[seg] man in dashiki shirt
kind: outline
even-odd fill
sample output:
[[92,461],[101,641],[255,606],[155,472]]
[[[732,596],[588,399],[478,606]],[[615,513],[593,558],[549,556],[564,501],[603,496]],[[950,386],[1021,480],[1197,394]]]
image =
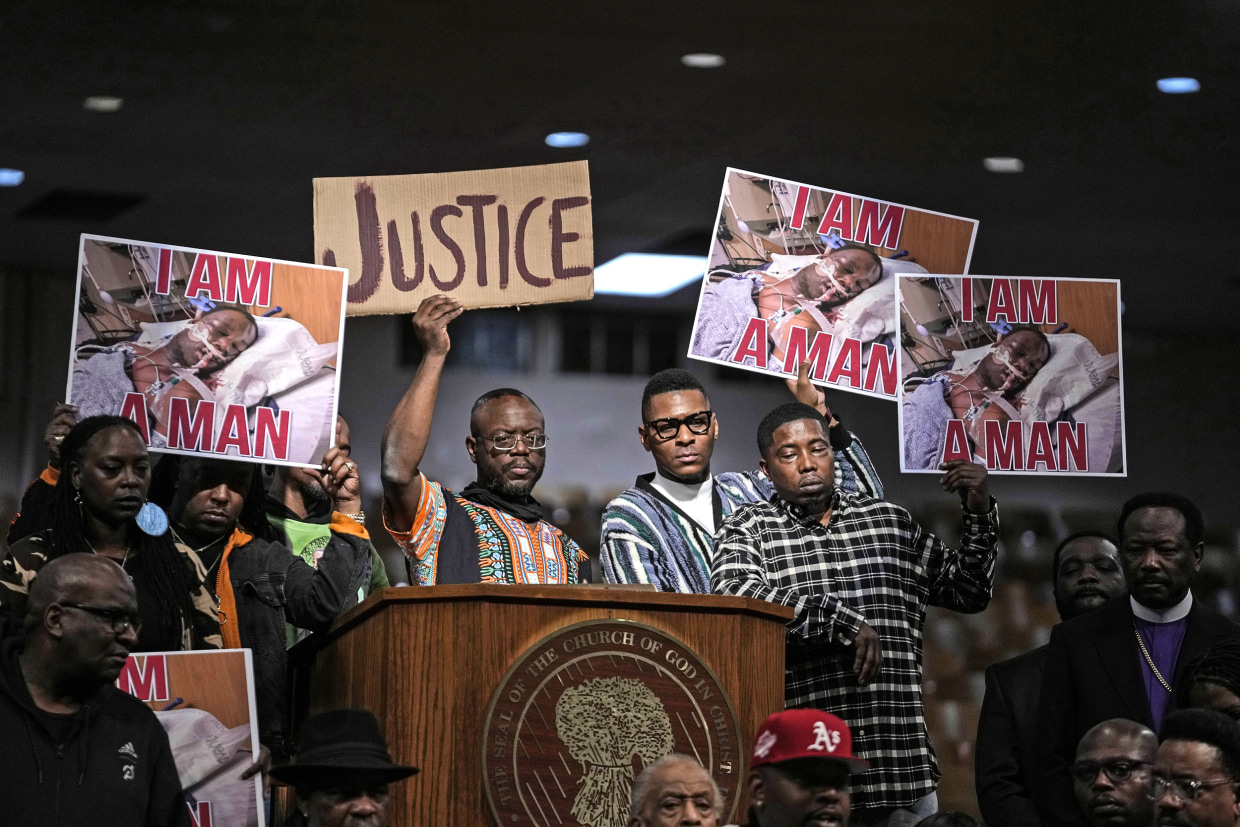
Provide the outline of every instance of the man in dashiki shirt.
[[459,301],[441,294],[424,299],[412,319],[424,355],[413,380],[386,426],[382,443],[382,470],[385,526],[405,554],[411,583],[421,585],[469,583],[570,584],[588,580],[589,562],[581,547],[542,517],[542,506],[529,494],[544,471],[547,439],[543,415],[535,403],[518,389],[502,388],[485,393],[473,404],[466,447],[477,468],[477,481],[457,494],[426,478],[419,469],[429,437],[440,378],[450,343],[446,325],[464,311]]

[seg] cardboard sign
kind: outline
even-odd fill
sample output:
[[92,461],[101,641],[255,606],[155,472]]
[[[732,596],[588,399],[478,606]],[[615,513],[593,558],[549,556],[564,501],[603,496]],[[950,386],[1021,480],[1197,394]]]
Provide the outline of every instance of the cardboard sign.
[[314,466],[334,443],[347,273],[340,269],[119,239],[82,235],[79,256],[77,302],[66,399],[79,408],[79,418],[102,414],[127,416],[137,422],[150,449],[188,455],[206,454],[254,462]]
[[813,381],[849,391],[895,399],[897,390],[896,273],[967,272],[978,221],[975,221],[728,168],[688,357],[789,378],[796,376],[799,362],[810,361]]
[[941,462],[960,459],[982,462],[994,474],[1126,475],[1119,281],[1093,279],[926,276],[901,276],[898,281],[901,328],[905,344],[901,353],[901,466],[903,471],[937,473]]
[[593,244],[590,194],[587,162],[491,170],[413,175],[314,179],[314,223],[316,258],[325,265],[347,267],[353,279],[348,291],[348,315],[412,313],[425,297],[442,292],[461,300],[467,309],[583,300],[593,298]]
[[115,685],[146,703],[155,713],[168,735],[193,827],[264,827],[261,773],[246,781],[240,778],[260,754],[251,653],[250,649],[163,652],[130,655]]

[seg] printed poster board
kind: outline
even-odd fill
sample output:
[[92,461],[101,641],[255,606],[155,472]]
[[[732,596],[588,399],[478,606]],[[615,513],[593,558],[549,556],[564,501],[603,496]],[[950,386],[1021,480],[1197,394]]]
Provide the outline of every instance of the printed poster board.
[[314,466],[334,443],[347,273],[341,269],[83,234],[79,253],[77,300],[66,397],[82,418],[103,413],[134,418],[152,450],[185,455],[215,455],[254,462]]
[[900,419],[902,472],[935,472],[946,459],[970,459],[984,463],[991,473],[1126,476],[1119,281],[1063,278],[1036,279],[983,276],[901,275],[898,280],[901,331],[906,344],[900,355],[901,388]]
[[458,299],[469,309],[583,300],[593,298],[593,245],[591,199],[586,161],[539,166],[428,174],[314,179],[314,226],[316,259],[326,265],[347,267],[353,279],[348,290],[348,315],[412,313],[427,296],[443,292]]
[[239,776],[253,764],[259,745],[251,650],[243,649],[131,654],[115,685],[146,703],[153,710],[168,734],[193,826],[198,827],[264,827],[261,774],[243,782]]
[[902,273],[967,273],[978,221],[967,219],[729,168],[726,174],[688,357],[787,378],[796,376],[799,362],[811,361],[813,381],[844,390],[892,399],[897,395],[896,275]]

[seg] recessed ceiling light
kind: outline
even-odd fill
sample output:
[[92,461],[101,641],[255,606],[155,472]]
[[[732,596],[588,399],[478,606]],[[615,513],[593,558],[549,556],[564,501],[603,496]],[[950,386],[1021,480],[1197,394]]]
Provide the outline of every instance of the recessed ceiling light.
[[654,298],[666,296],[687,285],[702,278],[707,264],[706,257],[660,254],[626,253],[595,268],[595,294],[637,296]]
[[690,53],[682,56],[681,61],[684,66],[692,68],[700,68],[705,69],[714,68],[718,68],[726,64],[726,60],[722,55],[711,53]]
[[984,168],[988,171],[998,173],[1019,173],[1024,171],[1024,163],[1021,159],[1013,157],[997,156],[984,158],[983,162]]
[[1194,93],[1200,91],[1200,84],[1195,78],[1185,77],[1170,77],[1157,80],[1157,88],[1162,92],[1168,94],[1181,94]]
[[110,96],[89,96],[84,101],[84,108],[89,111],[105,113],[110,113],[119,111],[123,104],[123,99],[118,97]]
[[20,185],[24,180],[25,175],[23,171],[7,168],[0,168],[0,186],[4,186],[11,187]]
[[569,148],[580,147],[588,144],[590,139],[588,134],[580,132],[555,132],[546,136],[545,143],[549,146],[557,148]]

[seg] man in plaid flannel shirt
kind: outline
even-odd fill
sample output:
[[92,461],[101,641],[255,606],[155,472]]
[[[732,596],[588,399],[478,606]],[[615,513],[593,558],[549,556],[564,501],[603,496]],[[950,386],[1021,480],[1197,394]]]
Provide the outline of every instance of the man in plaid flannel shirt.
[[770,501],[741,506],[727,518],[717,533],[712,575],[713,592],[761,599],[794,607],[798,613],[787,626],[786,706],[829,709],[851,724],[857,754],[870,762],[871,769],[853,777],[852,796],[855,825],[909,825],[938,808],[935,790],[940,774],[925,726],[922,702],[923,629],[927,604],[965,612],[984,611],[992,594],[998,522],[984,467],[963,461],[946,462],[940,482],[946,491],[959,493],[963,506],[962,548],[955,551],[921,528],[903,507],[834,489],[832,453],[821,414],[800,402],[778,406],[758,427],[761,465],[777,491]]

